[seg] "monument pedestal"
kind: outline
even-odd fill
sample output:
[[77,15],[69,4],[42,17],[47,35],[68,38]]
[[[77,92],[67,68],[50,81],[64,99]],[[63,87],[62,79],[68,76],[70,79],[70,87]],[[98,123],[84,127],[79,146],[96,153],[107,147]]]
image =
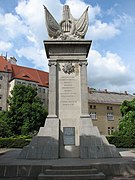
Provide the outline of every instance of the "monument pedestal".
[[46,121],[45,126],[40,128],[39,133],[34,137],[33,138],[29,145],[24,147],[19,156],[19,158],[26,159],[58,159],[59,157],[59,123],[59,119],[57,118],[47,118]]
[[91,124],[91,119],[89,118],[80,118],[80,158],[87,159],[91,159],[96,158],[94,159],[101,158],[107,158],[120,157],[120,155],[115,146],[114,145],[110,145],[107,140],[105,136],[101,135],[97,127],[92,125]]
[[36,159],[53,159],[70,157],[89,158],[121,157],[116,150],[115,146],[109,145],[109,144],[105,137],[101,136],[99,132],[98,128],[93,126],[92,121],[89,115],[88,106],[88,98],[87,75],[87,58],[90,47],[92,41],[80,40],[65,41],[59,40],[51,40],[49,41],[44,41],[45,48],[47,56],[49,60],[49,112],[48,117],[45,123],[45,126],[40,128],[38,135],[34,137],[29,146],[25,147],[22,151],[20,155],[21,158]]

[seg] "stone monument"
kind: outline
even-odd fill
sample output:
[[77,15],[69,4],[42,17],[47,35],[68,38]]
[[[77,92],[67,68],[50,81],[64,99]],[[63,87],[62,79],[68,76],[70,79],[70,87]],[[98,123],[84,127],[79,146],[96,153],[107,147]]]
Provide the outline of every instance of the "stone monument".
[[116,157],[120,157],[114,145],[110,145],[105,137],[100,135],[99,131],[97,127],[93,126],[92,121],[89,115],[88,106],[88,98],[87,75],[87,59],[88,54],[92,41],[84,40],[85,35],[88,27],[88,7],[79,19],[75,19],[70,12],[69,6],[65,5],[63,8],[63,18],[61,22],[57,24],[57,22],[47,9],[48,8],[44,7],[45,11],[46,23],[48,34],[50,40],[44,41],[45,50],[47,55],[49,68],[49,113],[44,126],[40,128],[39,133],[34,137],[29,145],[23,148],[19,157],[19,158],[34,159],[54,159],[70,157],[87,158],[95,158]]

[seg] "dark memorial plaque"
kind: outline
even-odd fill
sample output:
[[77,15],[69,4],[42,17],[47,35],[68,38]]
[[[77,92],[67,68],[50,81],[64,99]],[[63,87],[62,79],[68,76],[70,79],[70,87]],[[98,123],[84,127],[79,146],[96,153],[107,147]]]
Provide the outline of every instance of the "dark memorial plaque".
[[75,145],[75,128],[73,127],[63,127],[63,133],[64,145]]

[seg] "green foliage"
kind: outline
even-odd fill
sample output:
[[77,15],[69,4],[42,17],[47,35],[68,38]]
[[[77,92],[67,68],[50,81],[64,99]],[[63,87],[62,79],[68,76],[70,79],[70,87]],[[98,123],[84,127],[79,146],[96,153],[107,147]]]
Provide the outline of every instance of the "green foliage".
[[10,137],[12,134],[10,129],[6,121],[5,120],[7,117],[7,113],[3,111],[4,112],[0,112],[0,137],[4,137],[2,138],[6,137]]
[[119,134],[114,136],[107,136],[107,138],[109,142],[109,143],[114,145],[118,148],[135,148],[135,138],[132,136],[133,137],[129,136],[124,136]]
[[135,99],[131,100],[133,101],[124,101],[121,106],[121,108],[122,118],[120,119],[119,126],[119,130],[120,131],[116,132],[116,134],[128,136],[135,136]]
[[107,137],[108,141],[112,144],[116,145],[116,147],[123,148],[131,148],[135,147],[135,99],[131,100],[133,101],[127,101],[127,100],[122,103],[121,108],[121,112],[122,116],[119,122],[119,130],[114,132],[112,136]]
[[12,137],[10,138],[0,138],[0,148],[22,148],[30,143],[31,139],[30,137],[18,137],[14,138]]
[[39,127],[43,126],[45,121],[45,119],[47,116],[47,112],[44,108],[40,99],[38,98],[36,89],[30,86],[27,86],[20,84],[16,85],[15,85],[13,90],[11,92],[12,95],[9,98],[9,103],[10,107],[9,111],[6,112],[6,116],[4,119],[4,120],[8,125],[9,129],[11,130],[12,134],[17,135],[24,135],[33,134],[39,130]]

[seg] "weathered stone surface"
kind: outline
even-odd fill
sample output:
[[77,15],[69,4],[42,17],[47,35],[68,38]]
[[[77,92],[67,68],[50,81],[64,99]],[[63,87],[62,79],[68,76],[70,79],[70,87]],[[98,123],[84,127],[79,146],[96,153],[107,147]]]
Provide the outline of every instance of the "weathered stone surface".
[[12,177],[15,176],[13,177],[17,176],[17,166],[13,165],[13,166],[8,165],[10,166],[6,165],[8,166],[5,166],[4,173],[4,177]]
[[59,121],[56,117],[56,119],[52,118],[48,118],[44,127],[41,127],[39,132],[37,136],[33,137],[33,139],[32,140],[28,146],[24,147],[19,156],[19,158],[32,159],[57,159],[59,156]]
[[80,158],[97,158],[114,157],[121,157],[119,153],[114,145],[110,145],[105,137],[100,135],[98,128],[90,124],[92,123],[88,123],[82,121],[90,121],[90,118],[80,118]]
[[97,169],[93,168],[94,169],[86,167],[86,170],[85,167],[80,168],[74,167],[72,168],[67,166],[66,168],[60,167],[57,169],[58,168],[53,169],[53,167],[50,169],[45,169],[47,170],[43,173],[40,173],[38,176],[38,180],[46,180],[50,179],[50,180],[52,179],[61,180],[59,179],[64,180],[70,180],[68,179],[77,180],[81,180],[86,179],[91,180],[89,179],[94,180],[103,180],[105,179],[105,175],[101,172],[98,172]]

